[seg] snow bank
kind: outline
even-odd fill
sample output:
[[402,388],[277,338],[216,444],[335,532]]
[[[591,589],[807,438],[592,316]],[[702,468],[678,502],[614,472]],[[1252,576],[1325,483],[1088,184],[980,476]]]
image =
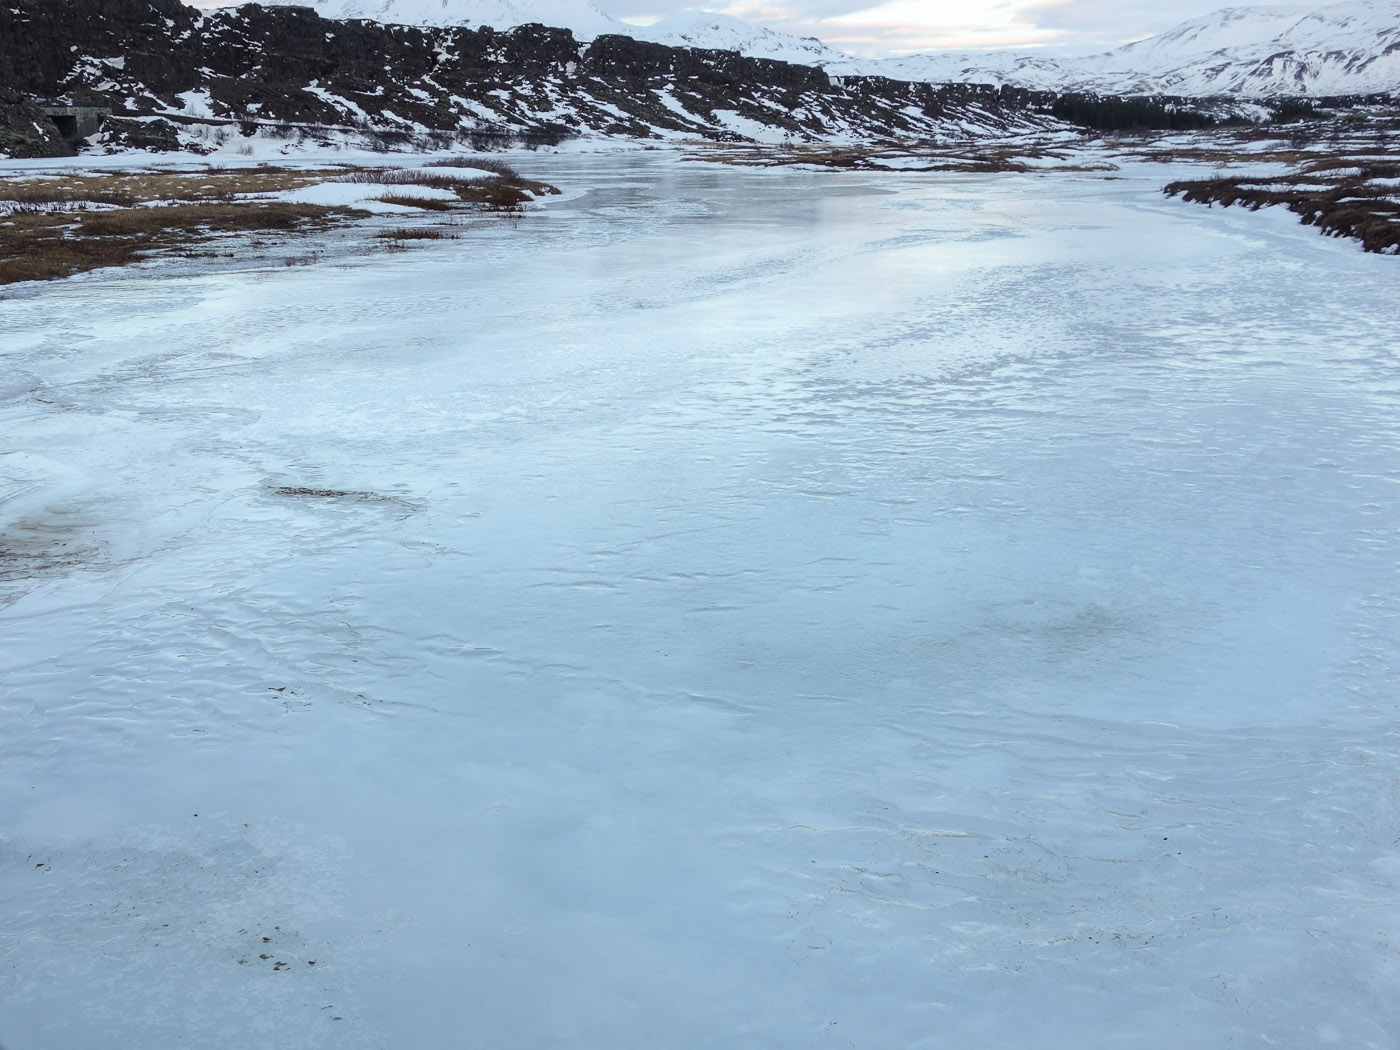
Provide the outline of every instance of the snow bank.
[[426,200],[457,201],[457,195],[449,189],[409,184],[324,182],[279,192],[266,198],[313,205],[354,207],[377,213],[399,213],[417,211],[412,206],[386,202],[378,199],[388,196]]

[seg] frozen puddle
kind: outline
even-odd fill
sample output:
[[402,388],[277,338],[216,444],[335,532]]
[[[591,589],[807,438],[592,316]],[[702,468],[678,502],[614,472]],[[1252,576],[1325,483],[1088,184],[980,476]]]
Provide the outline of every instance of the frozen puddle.
[[88,1048],[986,1047],[1395,1046],[1400,1024],[1397,667],[1400,652],[1397,265],[1281,218],[1162,200],[1163,172],[1121,178],[821,174],[687,165],[655,157],[533,158],[528,171],[570,192],[524,222],[352,264],[191,276],[94,274],[0,301],[0,602],[0,1043],[8,1050]]

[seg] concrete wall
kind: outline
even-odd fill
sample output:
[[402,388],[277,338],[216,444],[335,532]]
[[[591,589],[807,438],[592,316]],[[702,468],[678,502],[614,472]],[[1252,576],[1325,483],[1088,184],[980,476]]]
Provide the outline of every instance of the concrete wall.
[[111,115],[111,107],[82,105],[54,104],[40,102],[38,106],[55,124],[67,142],[71,144],[97,133],[106,117]]

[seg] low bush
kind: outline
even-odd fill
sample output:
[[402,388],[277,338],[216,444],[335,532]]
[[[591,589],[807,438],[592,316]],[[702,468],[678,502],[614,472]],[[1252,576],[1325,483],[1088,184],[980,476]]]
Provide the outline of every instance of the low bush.
[[518,181],[521,177],[517,171],[504,162],[494,158],[486,158],[474,156],[463,156],[461,157],[438,158],[425,162],[424,167],[464,167],[477,169],[489,172],[500,177]]
[[381,232],[376,234],[377,238],[396,241],[419,240],[439,240],[448,237],[442,231],[429,228],[398,228]]

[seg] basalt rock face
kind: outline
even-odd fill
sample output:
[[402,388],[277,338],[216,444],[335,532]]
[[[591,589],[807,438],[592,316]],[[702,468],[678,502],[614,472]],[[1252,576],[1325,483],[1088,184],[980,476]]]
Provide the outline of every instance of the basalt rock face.
[[617,134],[639,137],[689,136],[732,141],[758,136],[803,141],[946,137],[1044,126],[1052,120],[1037,111],[1049,100],[1026,91],[971,85],[937,86],[872,78],[831,78],[821,69],[720,51],[668,47],[623,36],[603,36],[583,45],[567,30],[528,24],[503,33],[488,28],[391,26],[367,21],[322,19],[308,8],[247,6],[204,13],[173,0],[8,0],[0,6],[0,84],[29,96],[101,97],[120,119],[169,119],[184,128],[225,124],[236,134],[270,126],[356,127],[387,140],[424,136]]
[[51,157],[72,155],[73,151],[52,121],[20,92],[0,87],[0,154],[18,158]]

